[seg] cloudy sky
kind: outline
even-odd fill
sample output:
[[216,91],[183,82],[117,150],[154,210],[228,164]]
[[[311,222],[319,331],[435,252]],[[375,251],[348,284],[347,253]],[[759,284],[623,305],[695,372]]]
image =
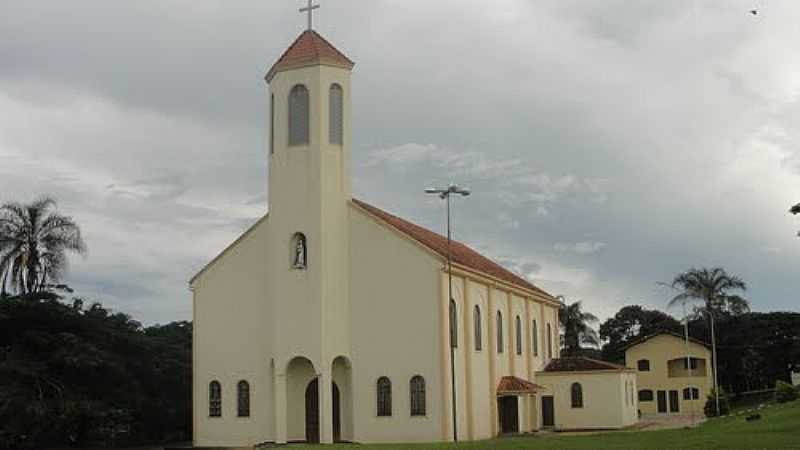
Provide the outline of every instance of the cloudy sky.
[[[800,275],[800,221],[786,212],[800,197],[800,2],[795,0],[547,1],[513,0],[324,0],[316,22],[319,31],[357,62],[353,75],[354,195],[438,231],[444,226],[441,204],[421,194],[424,187],[454,181],[473,188],[474,196],[456,202],[454,214],[456,237],[523,274],[552,293],[583,300],[589,309],[604,318],[630,302],[663,307],[670,293],[655,285],[692,266],[719,265],[747,280],[754,310],[796,310]],[[81,295],[152,323],[192,317],[187,279],[266,211],[266,70],[305,26],[296,0],[140,0],[135,2],[0,0],[0,201],[27,200],[49,193],[82,225],[90,251],[85,259],[75,257],[67,281]]]

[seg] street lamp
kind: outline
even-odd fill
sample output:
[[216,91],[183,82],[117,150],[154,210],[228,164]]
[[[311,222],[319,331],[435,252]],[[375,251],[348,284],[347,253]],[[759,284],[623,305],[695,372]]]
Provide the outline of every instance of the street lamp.
[[[470,195],[470,190],[451,183],[446,188],[429,188],[425,189],[425,193],[438,195],[441,199],[446,200],[447,254],[448,284],[448,294],[449,298],[448,307],[448,312],[454,303],[453,295],[452,274],[451,236],[450,217],[450,196],[453,194],[464,196]],[[454,334],[455,326],[455,314],[449,313],[450,359],[451,372],[452,420],[453,434],[454,442],[458,441],[457,434],[456,397],[455,370],[455,338]]]

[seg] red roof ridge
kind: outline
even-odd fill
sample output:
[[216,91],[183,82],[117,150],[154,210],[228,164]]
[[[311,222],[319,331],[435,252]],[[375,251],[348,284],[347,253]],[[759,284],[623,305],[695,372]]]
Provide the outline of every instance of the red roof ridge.
[[625,366],[609,362],[581,356],[575,356],[571,357],[563,357],[551,360],[543,370],[543,372],[571,372],[586,371],[615,370],[619,371],[626,370],[632,370]]
[[542,387],[532,382],[515,376],[503,376],[498,384],[496,391],[497,395],[506,394],[533,393],[538,392]]
[[[552,296],[523,278],[498,264],[462,243],[454,240],[451,243],[451,253],[453,262],[496,278],[526,290],[533,291],[548,297]],[[387,223],[403,234],[410,237],[421,244],[443,257],[447,257],[447,238],[439,234],[380,209],[353,197],[352,202],[380,220]]]
[[266,81],[270,82],[277,72],[285,70],[319,64],[351,69],[356,64],[346,56],[315,30],[306,30],[298,36],[295,40],[283,53],[268,71],[265,77]]

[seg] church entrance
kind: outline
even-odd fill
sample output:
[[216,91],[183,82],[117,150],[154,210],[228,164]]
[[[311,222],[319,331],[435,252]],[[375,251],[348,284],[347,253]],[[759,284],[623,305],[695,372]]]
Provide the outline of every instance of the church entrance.
[[318,380],[314,379],[307,386],[305,394],[305,418],[306,442],[311,443],[320,443],[319,422],[319,397]]
[[[311,443],[320,443],[320,437],[319,393],[319,386],[318,379],[314,379],[308,384],[305,394],[305,418],[306,442]],[[332,385],[332,407],[333,441],[337,442],[341,441],[341,421],[340,398],[340,392],[338,387],[335,382]]]
[[333,409],[332,413],[333,431],[333,438],[334,442],[341,442],[341,426],[340,393],[339,389],[335,382],[332,385],[332,399]]
[[501,434],[514,433],[519,433],[518,396],[505,396],[498,398],[498,407],[500,426]]

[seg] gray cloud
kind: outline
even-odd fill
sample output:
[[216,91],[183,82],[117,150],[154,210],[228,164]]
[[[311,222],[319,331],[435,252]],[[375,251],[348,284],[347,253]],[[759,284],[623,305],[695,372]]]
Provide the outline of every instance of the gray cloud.
[[[475,194],[454,204],[455,235],[554,293],[580,299],[603,317],[629,301],[662,306],[669,294],[654,285],[691,266],[719,263],[748,280],[755,309],[793,309],[800,252],[794,234],[800,224],[785,212],[800,194],[800,100],[800,62],[794,56],[800,5],[789,0],[768,2],[756,18],[746,13],[751,4],[743,0],[606,2],[501,0],[495,2],[325,1],[317,22],[321,32],[357,62],[353,77],[354,189],[356,195],[434,229],[443,229],[442,205],[420,193],[425,186],[455,181],[473,188]],[[191,317],[187,279],[266,210],[266,100],[263,73],[303,27],[303,19],[289,2],[148,0],[123,4],[94,0],[59,3],[35,0],[3,4],[0,24],[0,201],[53,193],[63,209],[82,224],[91,250],[86,260],[75,259],[69,279],[80,291],[151,322]]]

